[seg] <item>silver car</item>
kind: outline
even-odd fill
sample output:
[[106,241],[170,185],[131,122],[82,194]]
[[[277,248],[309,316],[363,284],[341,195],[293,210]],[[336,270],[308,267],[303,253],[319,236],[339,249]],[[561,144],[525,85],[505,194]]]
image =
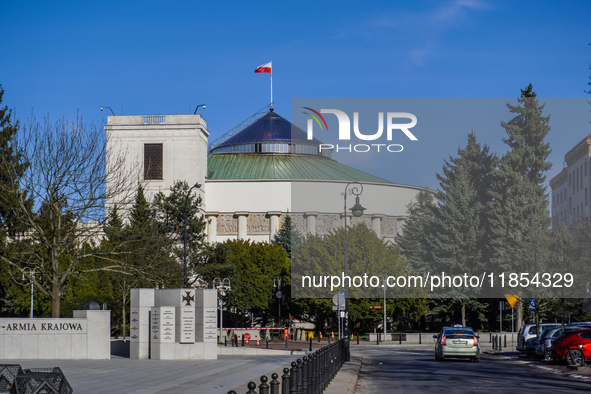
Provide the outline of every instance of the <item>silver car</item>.
[[476,362],[480,362],[480,347],[478,341],[478,337],[474,332],[472,328],[466,327],[444,327],[439,335],[433,337],[437,339],[435,347],[435,356],[436,360],[441,361],[449,357],[455,357],[470,358],[471,361]]
[[559,323],[539,323],[539,331],[536,335],[536,324],[526,324],[521,327],[518,333],[517,337],[517,341],[516,350],[521,351],[525,351],[523,346],[527,340],[536,337],[542,331],[546,329],[560,328],[563,326]]

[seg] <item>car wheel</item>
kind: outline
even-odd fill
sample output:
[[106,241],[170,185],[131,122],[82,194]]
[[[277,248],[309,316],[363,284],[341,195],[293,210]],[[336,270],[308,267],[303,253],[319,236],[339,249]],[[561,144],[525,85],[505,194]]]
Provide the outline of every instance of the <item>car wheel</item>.
[[439,357],[439,361],[444,361],[445,357],[442,355],[440,356]]
[[565,360],[568,366],[569,365],[580,365],[581,363],[582,354],[580,350],[578,349],[571,349],[571,351],[566,353]]
[[474,357],[473,359],[472,357],[472,362],[477,363],[481,362],[480,361],[480,357]]
[[436,351],[435,353],[435,360],[439,361],[439,357]]

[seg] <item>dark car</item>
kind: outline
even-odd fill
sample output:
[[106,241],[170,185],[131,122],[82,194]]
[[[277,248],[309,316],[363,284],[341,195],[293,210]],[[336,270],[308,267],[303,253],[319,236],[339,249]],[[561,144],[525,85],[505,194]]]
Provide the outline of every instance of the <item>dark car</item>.
[[555,328],[553,329],[547,329],[542,332],[538,341],[538,345],[535,352],[538,357],[543,359],[547,361],[551,361],[552,355],[549,349],[550,349],[553,339],[559,337],[564,331],[560,328]]
[[538,338],[534,337],[529,339],[525,341],[525,348],[524,350],[526,354],[531,356],[535,355],[535,352],[537,347],[539,343]]
[[[570,365],[579,365],[583,356],[585,360],[591,360],[591,329],[584,329],[586,330],[567,331],[552,341],[552,345],[550,349],[553,357],[558,360],[563,360]],[[569,354],[569,348],[571,351]]]

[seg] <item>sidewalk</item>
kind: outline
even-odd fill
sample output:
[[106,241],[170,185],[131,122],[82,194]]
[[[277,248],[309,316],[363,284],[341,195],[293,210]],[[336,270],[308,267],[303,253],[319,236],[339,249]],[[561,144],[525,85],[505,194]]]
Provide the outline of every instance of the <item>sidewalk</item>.
[[324,392],[326,394],[354,394],[355,392],[362,363],[362,359],[361,355],[352,353],[350,362],[344,364],[328,387]]
[[273,370],[279,365],[287,365],[299,357],[290,355],[246,356],[221,356],[216,360],[201,360],[197,361],[185,360],[178,361],[129,359],[115,356],[108,360],[2,360],[2,363],[20,364],[22,368],[41,368],[60,367],[75,393],[94,394],[114,393],[129,394],[206,394],[215,393],[224,394],[233,389]]

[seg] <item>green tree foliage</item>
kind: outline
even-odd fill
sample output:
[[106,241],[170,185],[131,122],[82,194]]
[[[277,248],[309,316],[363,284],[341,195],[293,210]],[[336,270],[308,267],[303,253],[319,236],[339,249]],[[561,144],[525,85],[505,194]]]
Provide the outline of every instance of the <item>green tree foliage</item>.
[[437,196],[439,208],[434,211],[433,230],[433,246],[434,268],[441,269],[454,274],[461,274],[474,272],[479,273],[485,268],[488,233],[488,206],[491,200],[489,192],[492,182],[491,175],[495,165],[496,159],[494,155],[489,154],[487,146],[482,147],[477,143],[475,134],[468,134],[468,145],[463,149],[459,149],[456,157],[452,157],[443,165],[442,174],[436,174],[441,186]]
[[[173,242],[173,252],[177,259],[182,262],[184,258],[184,236],[185,214],[185,203],[187,208],[187,263],[189,272],[193,272],[196,266],[203,262],[209,253],[209,246],[206,241],[205,231],[206,221],[204,217],[201,213],[202,199],[194,194],[189,192],[190,187],[186,181],[177,181],[173,185],[169,194],[158,193],[155,197],[152,205],[152,209],[156,219],[160,225],[161,232]],[[197,279],[196,275],[190,275],[189,286]]]
[[[198,272],[204,281],[211,284],[215,278],[229,278],[232,290],[228,292],[225,301],[228,307],[236,311],[232,317],[234,325],[245,325],[249,323],[249,312],[261,315],[263,319],[261,323],[265,325],[271,316],[276,316],[273,281],[275,276],[284,276],[287,280],[287,286],[289,287],[290,266],[286,251],[278,244],[256,243],[244,240],[229,240],[213,246],[213,252],[207,262],[198,266]],[[288,305],[290,300],[286,299],[283,305]],[[289,294],[289,289],[284,292]]]
[[[515,115],[510,121],[501,123],[508,136],[503,140],[511,149],[502,157],[495,173],[495,183],[492,192],[493,201],[490,206],[491,242],[490,246],[491,266],[496,267],[497,271],[503,270],[507,272],[553,272],[547,258],[548,230],[550,219],[548,208],[548,198],[544,184],[546,171],[552,166],[547,160],[551,150],[545,138],[550,129],[548,116],[543,116],[544,105],[539,105],[531,84],[521,92],[521,96],[518,100],[518,105],[507,104],[509,111]],[[521,323],[521,303],[518,303],[517,324]]]
[[[348,267],[347,271],[349,276],[374,277],[376,287],[362,285],[358,287],[353,285],[346,290],[350,308],[349,318],[351,331],[362,333],[373,328],[374,324],[382,321],[383,314],[377,310],[370,310],[369,306],[382,304],[381,297],[383,293],[382,282],[384,277],[412,274],[407,262],[401,258],[399,248],[383,241],[371,230],[362,224],[347,228],[348,252]],[[297,284],[296,296],[301,298],[294,300],[294,313],[302,320],[313,322],[318,330],[323,330],[327,325],[334,325],[336,314],[332,309],[332,301],[328,297],[339,291],[343,291],[344,287],[336,288],[330,294],[330,287],[325,286],[316,288],[303,287],[303,276],[314,276],[317,282],[326,275],[342,276],[344,269],[344,229],[340,228],[324,236],[309,236],[302,240],[293,255],[293,267],[297,267],[297,272],[292,272],[292,282]],[[421,293],[411,290],[401,293],[389,288],[387,290],[389,320],[397,325],[399,319],[418,319],[425,310],[425,301],[414,297],[421,297]],[[402,296],[406,298],[392,298]],[[292,283],[292,289],[296,288]]]
[[[21,253],[24,246],[13,242],[14,237],[18,237],[26,228],[21,225],[18,219],[19,213],[12,209],[19,197],[15,192],[28,164],[17,147],[16,141],[19,125],[18,121],[14,120],[12,111],[7,106],[1,107],[5,90],[0,86],[0,189],[3,193],[0,193],[0,254],[4,256]],[[27,305],[25,298],[30,292],[25,291],[18,279],[13,279],[19,275],[15,271],[13,276],[7,274],[14,269],[4,259],[0,259],[0,302],[0,315],[7,315],[22,314],[24,310],[21,305]],[[31,201],[26,199],[26,196],[21,196],[26,202],[25,207],[31,210]]]
[[[469,133],[467,147],[458,150],[457,156],[445,161],[441,174],[437,174],[441,189],[437,192],[438,208],[434,212],[430,232],[432,259],[432,270],[455,275],[473,274],[479,276],[486,271],[488,242],[490,227],[488,223],[488,208],[491,201],[490,190],[492,183],[491,175],[496,164],[496,157],[490,153],[487,146],[482,147],[477,141],[474,133]],[[461,310],[461,323],[466,326],[466,307],[479,303],[474,299],[470,300],[461,296],[461,292],[445,292]]]
[[[129,280],[129,285],[133,284],[137,287],[170,288],[179,287],[183,284],[182,263],[174,256],[174,251],[176,239],[171,238],[166,231],[166,226],[157,219],[157,214],[145,197],[143,188],[139,185],[134,205],[131,210],[129,223],[123,230],[124,241],[120,247],[120,253],[123,258],[123,266],[126,272],[136,278]],[[114,223],[118,221],[113,218]]]
[[546,178],[544,174],[552,165],[546,160],[550,152],[549,144],[543,142],[549,130],[549,118],[542,115],[544,106],[539,104],[530,84],[522,93],[517,106],[507,104],[510,112],[517,115],[508,122],[501,122],[508,135],[503,141],[511,148],[501,159],[495,174],[495,186],[493,190],[493,202],[491,206],[491,250],[493,265],[511,271],[523,268],[530,268],[535,262],[531,251],[543,247],[543,232],[549,227],[550,221],[548,210],[548,197],[543,183]]
[[[109,259],[95,253],[96,249],[85,247],[96,242],[105,220],[104,209],[105,201],[116,196],[121,201],[125,201],[130,187],[129,179],[135,179],[135,174],[125,170],[124,157],[111,154],[109,158],[110,172],[106,174],[107,146],[103,131],[91,125],[85,125],[80,118],[72,122],[62,119],[52,123],[47,117],[40,123],[33,116],[24,127],[18,129],[17,136],[12,139],[13,149],[26,165],[20,177],[14,172],[13,163],[4,159],[0,164],[0,173],[12,177],[12,181],[0,183],[0,195],[12,198],[11,203],[5,206],[14,220],[7,223],[16,231],[27,229],[15,244],[27,244],[22,253],[1,254],[0,259],[10,267],[14,280],[21,275],[26,267],[37,268],[41,279],[34,279],[35,287],[52,301],[52,317],[60,317],[60,300],[73,278],[84,273],[118,268]],[[83,268],[90,257],[97,259],[95,267],[90,269]],[[29,209],[32,199],[34,203],[34,209]]]
[[281,246],[285,249],[290,259],[292,255],[292,249],[297,247],[297,246],[301,240],[302,236],[293,224],[290,215],[286,215],[277,234],[274,235],[273,239],[273,243],[279,244]]

